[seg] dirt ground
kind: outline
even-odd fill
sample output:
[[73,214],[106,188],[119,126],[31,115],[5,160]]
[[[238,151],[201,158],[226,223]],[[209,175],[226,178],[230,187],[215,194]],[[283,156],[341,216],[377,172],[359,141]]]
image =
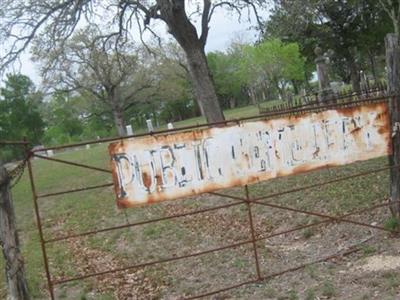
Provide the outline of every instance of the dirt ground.
[[[310,226],[322,218],[257,204],[251,204],[256,236],[259,240],[256,244],[261,274],[263,278],[318,260],[322,261],[288,273],[210,296],[206,299],[400,299],[400,238],[395,234],[344,222],[331,222],[316,226]],[[249,240],[251,236],[247,206],[241,202],[231,207],[139,226],[135,226],[55,243],[47,244],[52,280],[75,277],[81,275],[182,256]],[[256,273],[253,244],[249,243],[233,248],[150,266],[116,272],[65,283],[55,287],[56,299],[183,299],[255,279]],[[194,198],[176,200],[139,208],[120,210],[116,208],[112,187],[99,190],[41,199],[40,204],[45,236],[49,238],[174,215],[236,202],[230,199],[204,193]],[[263,201],[283,206],[332,215],[338,215],[386,202],[388,187],[388,172],[380,172],[353,179],[269,198]],[[320,170],[316,172],[281,178],[250,186],[250,196],[257,197],[269,195],[381,167],[386,163],[386,159],[376,159],[339,168]],[[352,216],[347,219],[391,229],[398,225],[391,222],[389,208],[383,207],[370,212]],[[41,254],[38,250],[34,257],[27,261],[27,269],[32,270],[34,265],[38,269],[31,277],[30,285],[39,290],[34,298],[43,300],[46,296],[46,281],[41,263]],[[70,173],[73,180],[64,189],[80,186],[99,184],[110,178],[97,178],[90,173],[86,175]],[[43,173],[43,184],[38,180],[38,187],[42,193],[51,192],[59,188],[59,179],[54,177],[57,171]],[[27,229],[21,233],[25,249],[39,249],[39,243],[28,244],[33,237],[37,239],[36,229],[32,220],[30,236]],[[243,186],[220,192],[236,196],[244,196]],[[270,236],[302,225],[311,225],[307,228],[282,235]],[[31,217],[30,212],[18,215],[26,220]],[[54,180],[54,187],[42,188],[50,182]],[[348,249],[355,250],[349,254],[343,255]],[[328,256],[336,257],[322,262]],[[63,168],[65,174],[69,169]]]
[[[256,284],[252,284],[205,298],[212,299],[400,299],[400,239],[392,234],[347,223],[331,223],[321,226],[313,227],[263,240],[256,243],[263,277],[332,255],[340,254],[336,258],[309,266]],[[117,268],[141,262],[183,255],[248,239],[250,235],[246,207],[240,206],[199,215],[180,218],[162,225],[148,225],[143,229],[131,228],[113,238],[114,247],[109,248],[105,244],[88,238],[81,240],[72,240],[67,244],[75,259],[75,270],[79,274]],[[173,262],[96,277],[86,280],[84,299],[181,299],[232,285],[255,278],[256,273],[252,244],[219,252]],[[254,214],[257,237],[287,230],[294,226],[316,222],[319,218],[312,218],[299,214],[282,211],[277,211],[254,205],[252,209]],[[375,225],[382,223],[390,216],[386,207],[369,214],[355,217],[351,219]],[[170,202],[158,210],[164,215],[176,214],[193,210],[190,201]],[[67,285],[57,291],[59,298],[71,299],[71,286]],[[207,201],[209,206],[226,201],[214,196],[203,196],[202,207]],[[352,254],[339,256],[348,249],[356,249]],[[72,286],[72,290],[81,290],[82,285]],[[140,245],[135,245],[135,240],[141,240]]]

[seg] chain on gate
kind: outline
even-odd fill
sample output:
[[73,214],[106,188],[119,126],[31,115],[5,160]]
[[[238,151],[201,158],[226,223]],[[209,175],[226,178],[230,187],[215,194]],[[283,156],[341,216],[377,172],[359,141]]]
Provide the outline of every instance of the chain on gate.
[[16,186],[18,184],[22,177],[24,173],[29,157],[25,157],[22,161],[20,161],[16,167],[15,167],[10,171],[6,171],[9,177],[10,181],[10,188],[12,188]]
[[[18,184],[22,177],[24,173],[25,169],[27,165],[27,161],[31,158],[29,152],[27,152],[22,160],[18,162],[16,166],[9,170],[5,167],[6,171],[10,184],[10,188],[14,187]],[[26,148],[26,144],[30,144],[24,140],[25,141],[0,141],[0,146],[5,145],[21,146]]]

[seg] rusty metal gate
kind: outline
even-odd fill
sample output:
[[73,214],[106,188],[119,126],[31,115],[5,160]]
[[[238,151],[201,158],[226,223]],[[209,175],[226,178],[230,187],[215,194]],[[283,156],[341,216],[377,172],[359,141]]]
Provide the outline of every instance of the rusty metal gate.
[[[157,218],[125,223],[101,228],[95,228],[82,232],[75,232],[56,237],[46,236],[43,229],[40,199],[72,193],[77,194],[89,190],[94,192],[98,189],[114,186],[111,180],[111,170],[78,162],[74,162],[44,155],[44,151],[62,151],[68,149],[123,140],[118,137],[52,147],[42,149],[32,150],[26,145],[28,171],[32,190],[36,221],[38,227],[50,299],[55,299],[55,287],[69,282],[82,280],[94,277],[142,268],[170,262],[177,262],[192,257],[199,257],[246,245],[252,248],[254,272],[252,277],[247,280],[197,294],[185,295],[186,299],[194,299],[212,295],[251,284],[264,282],[272,278],[301,269],[309,265],[325,261],[361,250],[356,247],[345,249],[334,255],[321,256],[320,258],[297,265],[291,265],[286,269],[266,274],[261,267],[257,244],[277,236],[284,235],[309,228],[335,223],[347,223],[359,226],[386,231],[392,231],[379,225],[354,220],[349,217],[373,211],[379,208],[391,206],[389,199],[378,199],[375,205],[361,209],[353,210],[345,214],[332,215],[306,209],[300,209],[289,206],[273,203],[275,197],[328,185],[386,171],[399,166],[385,166],[334,178],[324,182],[317,182],[308,185],[280,191],[261,196],[252,196],[248,186],[244,184],[243,191],[244,196],[223,192],[209,192],[213,195],[234,200],[226,204],[199,209],[192,209],[188,211],[177,213],[173,213]],[[225,209],[242,205],[247,212],[247,223],[249,234],[247,238],[206,250],[183,254],[150,261],[144,261],[137,264],[103,270],[96,272],[83,273],[76,276],[65,276],[61,277],[52,275],[49,263],[48,246],[72,239],[78,239],[102,233],[108,233],[116,230],[154,224],[161,221],[170,220]],[[49,193],[42,193],[37,187],[32,160],[36,158],[85,169],[110,174],[110,182],[103,184],[62,189],[63,183],[59,184],[60,190]],[[136,137],[186,131],[194,129],[207,128],[251,120],[261,120],[273,118],[278,116],[297,115],[307,112],[316,112],[331,109],[347,107],[353,107],[370,103],[378,103],[387,102],[390,97],[385,95],[381,92],[376,92],[372,95],[353,95],[351,99],[335,99],[335,102],[323,105],[314,103],[309,105],[285,108],[257,116],[211,124],[198,125],[131,136]],[[275,232],[260,232],[255,229],[254,210],[258,206],[262,206],[302,214],[319,218],[319,220],[311,223],[296,226]],[[75,201],[84,201],[77,196]]]

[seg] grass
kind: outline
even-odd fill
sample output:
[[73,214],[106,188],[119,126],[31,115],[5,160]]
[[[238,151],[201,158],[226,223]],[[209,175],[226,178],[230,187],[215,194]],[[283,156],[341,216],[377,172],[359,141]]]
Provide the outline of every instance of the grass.
[[[218,212],[211,212],[204,215],[186,217],[87,237],[80,246],[81,256],[88,248],[97,251],[100,260],[108,255],[125,264],[130,264],[190,253],[223,245],[230,242],[248,238],[247,221],[247,210],[243,205]],[[45,239],[76,233],[160,217],[179,212],[229,203],[227,199],[202,195],[194,199],[171,201],[141,208],[122,210],[116,209],[114,192],[111,187],[96,190],[38,199]],[[175,266],[163,266],[146,269],[136,276],[153,282],[159,289],[155,298],[181,296],[184,290],[188,293],[205,291],[234,282],[247,278],[255,271],[250,247],[240,247],[234,250],[224,252],[222,256],[213,255],[190,259]],[[280,204],[329,213],[339,213],[366,206],[387,195],[388,173],[382,172],[310,190],[280,196],[275,199]],[[46,282],[28,178],[26,172],[21,181],[13,190],[13,194],[18,226],[22,242],[22,250],[25,260],[30,290],[34,299],[45,299]],[[36,188],[39,194],[106,183],[112,181],[109,174],[42,160],[33,160]],[[386,163],[385,157],[337,168],[280,178],[250,186],[251,196],[262,196],[379,167]],[[67,241],[47,245],[52,274],[55,278],[80,275],[79,265],[75,264],[76,255],[69,250],[70,245]],[[257,231],[271,232],[287,224],[304,224],[317,221],[304,216],[295,217],[291,214],[258,205],[254,215]],[[56,154],[58,158],[104,168],[110,168],[106,143],[88,149],[80,149]],[[65,298],[73,288],[78,298],[91,293],[95,285],[90,280],[76,283],[59,291],[59,298]],[[228,120],[257,114],[257,107],[245,107],[224,112]],[[260,255],[266,263],[263,269],[273,271],[269,263],[274,263],[274,254],[269,248],[260,246]],[[318,238],[319,230],[303,230],[301,238],[309,244]],[[318,290],[323,296],[332,297],[336,292],[335,286],[325,282]],[[177,128],[205,121],[197,118],[176,123]],[[0,272],[0,299],[5,298],[4,272]],[[312,279],[318,280],[322,276],[311,266],[306,269]],[[113,299],[113,294],[109,290],[94,296],[98,299]],[[298,299],[297,291],[289,288],[285,298]],[[259,285],[265,296],[276,288]],[[234,188],[223,192],[236,195],[243,192],[240,188]],[[387,276],[387,287],[394,287],[394,276]],[[307,297],[311,299],[316,290],[308,290]],[[162,290],[162,286],[170,286],[166,295]],[[4,260],[0,257],[0,268],[4,270]],[[366,248],[364,254],[372,253]],[[104,261],[105,269],[109,261]],[[225,277],[220,274],[230,274]]]
[[[97,226],[106,227],[115,224],[117,220],[124,220],[124,214],[115,208],[113,189],[109,188],[94,192],[93,191],[45,198],[38,200],[40,205],[45,237],[64,235],[69,232],[81,232],[93,229],[93,220],[92,216],[97,215],[101,212]],[[34,214],[32,196],[26,172],[21,181],[13,190],[13,195],[18,227],[23,243],[22,251],[26,261],[27,274],[30,288],[33,298],[42,298],[44,290],[46,286],[39,240]],[[41,160],[33,160],[37,190],[41,193],[48,193],[80,187],[105,183],[111,180],[108,174],[102,173]],[[75,151],[56,154],[58,158],[99,167],[108,168],[108,158],[107,145],[92,146],[89,150],[82,149]],[[51,270],[57,275],[72,275],[73,266],[68,264],[73,259],[67,251],[62,251],[65,244],[59,246],[48,246],[49,257],[54,258],[52,264],[62,266],[56,270]],[[258,114],[258,108],[254,106],[248,106],[225,111],[225,115],[227,119],[239,118]],[[163,226],[174,230],[173,226],[156,224],[156,226],[145,226],[142,234],[144,238],[149,240],[156,238],[165,233],[161,227]],[[89,240],[89,244],[94,247],[102,247],[107,250],[111,250],[115,242],[121,237],[117,236],[103,240],[94,238]],[[195,118],[175,123],[176,128],[205,122],[204,118]],[[5,281],[4,272],[0,272],[0,299],[5,298]],[[131,221],[139,220],[144,217],[137,214],[131,213],[129,217]],[[156,214],[156,209],[149,208],[147,214]],[[0,269],[4,270],[4,263],[2,255],[0,261]],[[175,228],[178,238],[182,236],[181,230]],[[129,231],[129,239],[133,240],[136,235]]]
[[[224,110],[225,119],[230,120],[238,119],[247,117],[256,116],[259,114],[259,110],[257,106],[251,105],[250,106],[240,107],[232,109]],[[204,124],[206,123],[206,119],[201,116],[193,118],[172,123],[175,128],[180,128],[193,125]],[[280,100],[274,100],[261,103],[262,107],[273,107],[274,105],[278,105],[283,102]],[[139,133],[146,132],[146,129],[139,129],[134,132]],[[156,128],[156,130],[166,129],[167,128],[166,124],[159,127],[161,128]]]
[[400,226],[400,222],[399,219],[396,218],[391,216],[386,220],[384,224],[384,228],[388,230],[395,231],[399,230]]
[[316,298],[316,294],[314,289],[312,288],[306,290],[304,299],[307,300],[315,300]]
[[390,271],[385,273],[384,272],[383,276],[385,279],[385,287],[391,290],[395,290],[399,287],[400,283],[400,278],[399,274],[395,272]]
[[335,286],[331,283],[332,282],[326,281],[322,284],[321,291],[322,295],[328,298],[331,298],[335,296],[337,292]]
[[[258,115],[259,111],[258,112],[258,107],[254,106],[244,106],[246,107],[241,107],[224,111],[224,115],[227,120],[236,119],[246,117],[254,116]],[[195,117],[197,118],[193,118],[173,123],[174,127],[177,128],[199,124],[202,124],[206,123],[206,119],[203,117]]]

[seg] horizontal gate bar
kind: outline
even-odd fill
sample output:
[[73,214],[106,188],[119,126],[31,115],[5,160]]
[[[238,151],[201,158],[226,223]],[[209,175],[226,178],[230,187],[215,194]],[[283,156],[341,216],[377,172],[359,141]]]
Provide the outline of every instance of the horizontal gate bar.
[[[129,269],[140,268],[163,263],[168,262],[174,261],[186,258],[194,257],[206,254],[224,250],[241,246],[247,244],[253,243],[252,239],[216,248],[185,255],[140,264],[119,268],[117,268],[105,271],[87,274],[75,277],[63,279],[60,279],[52,281],[52,284],[56,285],[64,283],[88,278],[118,272],[124,271]],[[387,206],[392,204],[394,202],[385,202],[387,203],[378,204],[374,206],[359,210],[354,211],[337,217],[335,220],[329,219],[302,226],[300,226],[284,231],[268,235],[268,236],[256,238],[256,241],[260,241],[268,239],[272,237],[289,233],[300,230],[306,228],[332,222],[339,221],[349,216],[358,214],[375,209],[381,207]]]
[[48,197],[65,194],[73,193],[78,192],[95,189],[100,188],[113,186],[115,184],[111,183],[106,183],[106,184],[91,186],[86,187],[82,188],[73,189],[64,191],[57,192],[45,194],[37,195],[37,198],[43,198]]
[[[39,158],[56,162],[65,164],[70,165],[76,166],[93,170],[95,170],[108,173],[112,173],[111,170],[95,167],[89,165],[77,163],[59,159],[53,158],[48,157],[36,154],[33,154],[34,157],[38,157]],[[41,151],[43,151],[42,149]]]
[[182,299],[189,300],[202,298],[213,295],[230,290],[247,285],[259,283],[287,273],[296,271],[304,268],[310,265],[316,264],[322,262],[324,262],[336,258],[348,255],[361,250],[361,248],[351,248],[346,251],[336,254],[325,257],[291,268],[280,272],[265,276],[260,279],[255,279],[244,282],[227,287],[217,290],[198,295],[190,297],[184,298]]
[[233,285],[217,290],[194,296],[185,298],[181,298],[187,300],[202,298],[213,295],[230,290],[238,288],[243,286],[252,284],[259,283],[265,279],[263,278],[259,279],[254,279],[240,283]]
[[[318,217],[331,219],[332,222],[340,222],[349,223],[357,225],[371,228],[389,232],[393,233],[397,233],[397,231],[390,230],[380,226],[377,226],[348,219],[344,219],[344,216],[340,217],[328,215],[317,212],[311,211],[307,211],[299,209],[263,202],[252,199],[246,200],[248,199],[235,196],[225,195],[227,197],[245,202],[249,201],[255,204],[262,205],[278,209],[296,212],[299,213],[316,216]],[[400,201],[391,201],[393,202],[388,202],[384,204],[381,204],[376,207],[370,207],[366,209],[371,210],[379,207],[388,206],[392,204]],[[313,226],[316,225],[327,222],[328,221],[323,221],[313,224],[308,224]],[[210,193],[218,196],[222,196],[225,194],[216,193],[212,192]],[[302,226],[300,228],[295,230],[300,230],[306,228]],[[386,200],[388,199],[383,199]]]
[[380,168],[347,176],[345,176],[326,181],[301,187],[288,190],[280,192],[270,194],[266,196],[258,197],[252,199],[253,201],[264,200],[269,198],[273,198],[279,196],[287,194],[301,191],[318,187],[335,183],[346,180],[369,175],[377,173],[394,168],[400,168],[399,164],[394,166],[387,166]]
[[73,281],[80,280],[92,277],[100,276],[101,275],[119,272],[131,269],[147,267],[152,265],[164,263],[183,259],[198,256],[215,252],[237,247],[248,244],[252,243],[252,240],[247,240],[240,242],[220,247],[208,250],[197,252],[190,254],[169,258],[156,261],[149,262],[135,265],[119,268],[109,270],[105,271],[88,274],[83,275],[71,278],[56,280],[52,282],[55,285]]
[[[388,202],[380,204],[375,205],[370,207],[359,210],[356,210],[352,212],[336,217],[336,220],[329,219],[325,220],[318,221],[313,223],[296,227],[283,231],[271,234],[267,236],[257,238],[257,241],[260,241],[268,239],[277,236],[290,233],[307,228],[308,228],[324,224],[326,224],[334,222],[344,222],[344,219],[350,216],[360,214],[374,210],[380,208],[391,205],[396,202],[389,202],[388,200]],[[398,231],[392,231],[390,232],[397,233],[399,232]]]
[[45,243],[50,243],[69,239],[74,238],[82,237],[99,233],[120,229],[131,227],[148,224],[152,223],[171,219],[176,218],[188,216],[202,213],[231,207],[240,205],[244,204],[241,202],[237,202],[214,207],[202,209],[185,213],[168,216],[150,220],[142,221],[135,223],[126,224],[107,228],[90,231],[66,236],[62,236],[57,238],[50,239],[45,241]]
[[253,203],[270,207],[283,210],[291,211],[308,215],[316,216],[318,217],[331,219],[332,221],[348,223],[380,230],[390,232],[394,232],[393,230],[387,229],[383,227],[373,225],[365,223],[347,219],[340,218],[316,212],[311,211],[307,211],[299,209],[283,206],[257,201],[253,201]]

